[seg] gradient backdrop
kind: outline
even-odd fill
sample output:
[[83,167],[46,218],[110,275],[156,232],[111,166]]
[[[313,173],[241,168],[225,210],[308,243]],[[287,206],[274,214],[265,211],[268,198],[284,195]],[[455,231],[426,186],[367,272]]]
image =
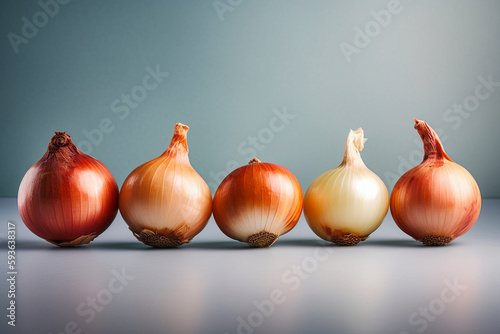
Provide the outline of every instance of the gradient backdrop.
[[420,137],[413,128],[413,116],[425,120],[441,134],[448,154],[473,174],[485,197],[500,197],[499,159],[500,89],[500,2],[496,1],[365,1],[250,1],[232,0],[180,1],[73,1],[42,6],[35,1],[4,1],[0,2],[1,56],[1,133],[0,196],[15,197],[23,175],[44,153],[54,131],[67,131],[80,148],[103,162],[112,172],[120,185],[135,167],[161,154],[169,144],[176,121],[190,125],[188,140],[192,165],[214,190],[227,173],[256,155],[262,160],[283,165],[297,176],[305,191],[314,178],[341,163],[347,130],[362,127],[368,140],[362,155],[367,166],[379,175],[390,189],[402,173],[422,160]]

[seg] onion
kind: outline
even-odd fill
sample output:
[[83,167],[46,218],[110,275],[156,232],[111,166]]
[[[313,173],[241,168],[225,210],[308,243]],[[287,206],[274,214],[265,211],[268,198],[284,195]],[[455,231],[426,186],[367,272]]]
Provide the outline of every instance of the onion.
[[295,226],[299,219],[302,211],[303,199],[302,190],[296,177],[286,168],[272,163],[263,163],[255,157],[248,165],[240,167],[229,174],[218,187],[214,197],[213,214],[217,224],[224,234],[233,239],[250,244],[255,247],[269,247],[282,235],[288,232]]
[[344,159],[338,167],[324,173],[312,182],[307,191],[304,198],[304,212],[306,220],[313,231],[322,239],[342,245],[355,245],[366,238],[380,226],[387,213],[389,205],[389,196],[386,186],[378,176],[366,167],[359,153],[363,148],[366,141],[363,131],[360,127],[357,131],[350,131],[346,141]]
[[415,127],[423,141],[424,147],[424,158],[422,163],[406,172],[395,184],[390,201],[391,213],[396,223],[404,232],[427,245],[444,245],[467,232],[473,226],[479,215],[481,206],[481,197],[479,187],[470,173],[463,167],[453,162],[445,152],[441,142],[435,131],[424,121],[415,119]]
[[79,151],[77,147],[72,143],[71,137],[64,132],[56,132],[53,137],[44,156],[28,170],[21,182],[18,195],[18,208],[22,219],[30,231],[51,243],[61,246],[78,246],[89,243],[109,226],[117,214],[118,206],[118,188],[115,180],[109,170],[98,160]]
[[120,212],[136,238],[147,245],[155,247],[175,247],[188,242],[205,227],[211,215],[212,199],[209,187],[197,172],[191,166],[188,156],[188,149],[186,137],[189,127],[180,123],[176,123],[174,133],[169,147],[162,155],[138,167],[126,178],[121,189],[119,203]]

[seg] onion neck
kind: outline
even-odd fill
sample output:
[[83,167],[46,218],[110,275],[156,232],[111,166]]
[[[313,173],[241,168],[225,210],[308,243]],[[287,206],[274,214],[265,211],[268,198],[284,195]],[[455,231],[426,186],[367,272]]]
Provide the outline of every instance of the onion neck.
[[364,143],[368,140],[364,137],[364,133],[361,127],[356,130],[357,131],[350,130],[346,142],[345,147],[345,151],[344,155],[343,160],[340,166],[352,165],[365,166],[361,158],[360,153],[364,147]]
[[51,157],[56,156],[61,159],[70,161],[70,157],[75,155],[82,154],[78,149],[73,143],[70,136],[66,132],[62,132],[56,131],[49,144],[45,156],[41,159],[45,160]]
[[180,123],[176,123],[174,130],[174,134],[171,141],[169,146],[166,151],[161,155],[166,156],[172,156],[170,157],[179,156],[187,156],[189,151],[187,143],[187,133],[190,128],[186,125]]
[[446,153],[437,133],[425,122],[421,120],[414,118],[415,124],[414,128],[417,130],[423,142],[424,148],[424,161],[428,159],[443,160],[445,159],[449,161],[453,161]]

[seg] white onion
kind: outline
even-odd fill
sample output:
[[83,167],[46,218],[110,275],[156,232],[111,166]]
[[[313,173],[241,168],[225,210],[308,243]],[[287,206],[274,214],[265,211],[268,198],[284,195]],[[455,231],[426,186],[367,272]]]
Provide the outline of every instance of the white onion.
[[351,130],[347,138],[344,158],[341,164],[336,168],[326,172],[313,181],[306,193],[304,200],[304,214],[309,225],[316,234],[323,239],[343,245],[354,245],[365,239],[380,226],[387,213],[389,205],[389,196],[386,186],[378,176],[366,167],[359,153],[363,149],[365,140],[363,136],[363,131],[360,127],[356,132]]

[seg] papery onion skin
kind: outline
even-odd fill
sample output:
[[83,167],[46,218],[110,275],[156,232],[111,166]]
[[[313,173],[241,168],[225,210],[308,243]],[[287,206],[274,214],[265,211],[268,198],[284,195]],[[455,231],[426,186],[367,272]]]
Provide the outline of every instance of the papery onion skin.
[[392,191],[390,204],[392,216],[397,225],[407,234],[427,245],[445,245],[470,230],[479,216],[481,207],[481,196],[479,188],[473,177],[466,169],[452,161],[450,157],[446,154],[437,134],[428,124],[423,121],[415,119],[415,128],[419,133],[424,143],[424,158],[422,163],[406,172],[397,182]]
[[90,242],[107,228],[115,218],[118,210],[118,186],[110,171],[98,160],[80,151],[71,141],[71,137],[64,132],[55,132],[47,151],[43,157],[29,169],[21,182],[18,194],[18,207],[22,220],[31,232],[49,242],[59,246],[79,246]]
[[168,148],[162,155],[136,168],[126,179],[121,187],[119,205],[121,214],[136,238],[147,245],[154,247],[175,247],[188,242],[206,226],[211,215],[212,203],[212,197],[208,185],[191,165],[188,157],[187,134],[189,127],[180,123],[176,123],[174,131],[174,135]]
[[295,176],[287,168],[271,163],[264,163],[255,158],[250,163],[235,170],[226,177],[219,186],[214,196],[213,209],[214,218],[221,231],[229,237],[238,241],[248,243],[255,247],[269,247],[282,235],[290,231],[297,223],[302,212],[303,198],[301,186]]
[[342,163],[336,168],[326,172],[313,181],[306,192],[304,199],[304,213],[306,220],[313,231],[322,239],[346,246],[356,245],[361,241],[366,240],[370,234],[378,228],[386,216],[389,206],[389,196],[386,186],[379,177],[365,166],[359,153],[363,148],[366,140],[363,136],[363,131],[360,127],[356,132],[351,130],[346,141],[346,149]]

